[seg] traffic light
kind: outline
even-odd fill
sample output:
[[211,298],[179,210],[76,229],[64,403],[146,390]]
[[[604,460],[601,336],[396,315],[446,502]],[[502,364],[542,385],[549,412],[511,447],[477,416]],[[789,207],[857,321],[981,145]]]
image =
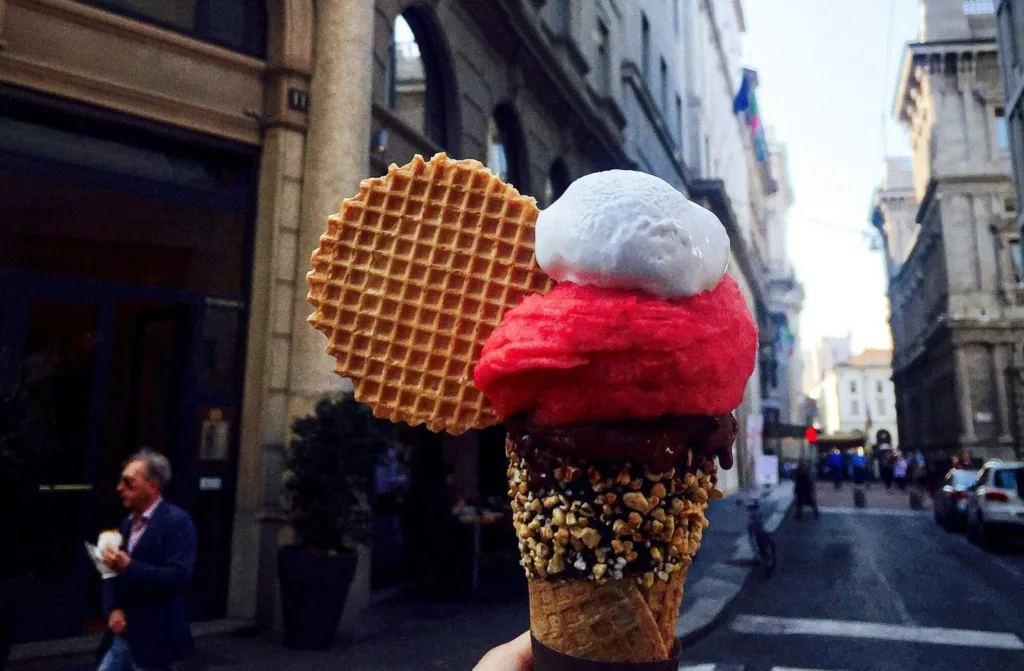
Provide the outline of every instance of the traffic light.
[[812,444],[817,442],[818,436],[818,432],[812,425],[806,429],[805,434],[805,438],[807,442]]

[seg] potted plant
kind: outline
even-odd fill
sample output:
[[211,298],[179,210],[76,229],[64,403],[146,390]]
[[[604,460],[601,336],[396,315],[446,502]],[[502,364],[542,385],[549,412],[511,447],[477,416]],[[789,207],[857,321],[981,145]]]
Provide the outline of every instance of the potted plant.
[[12,643],[14,622],[25,598],[26,584],[32,572],[36,547],[35,539],[40,522],[33,518],[33,512],[39,509],[40,486],[45,480],[45,465],[57,452],[52,423],[45,420],[36,405],[22,388],[0,389],[0,539],[5,539],[5,548],[0,554],[0,670],[5,668]]
[[295,420],[286,463],[284,486],[286,510],[299,543],[279,549],[278,567],[284,623],[284,642],[287,647],[302,649],[324,649],[332,646],[357,563],[357,546],[370,543],[372,518],[372,488],[375,465],[394,439],[394,427],[389,422],[375,418],[370,409],[348,394],[321,399],[312,415]]

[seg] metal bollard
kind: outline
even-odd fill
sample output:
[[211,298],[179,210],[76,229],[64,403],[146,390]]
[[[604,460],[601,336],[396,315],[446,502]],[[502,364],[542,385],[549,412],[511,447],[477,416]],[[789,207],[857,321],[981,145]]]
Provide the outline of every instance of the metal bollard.
[[857,508],[866,508],[866,495],[863,486],[859,486],[853,489],[854,506]]
[[914,510],[922,510],[924,506],[923,503],[923,498],[920,492],[916,490],[912,489],[909,493],[909,498],[910,508]]

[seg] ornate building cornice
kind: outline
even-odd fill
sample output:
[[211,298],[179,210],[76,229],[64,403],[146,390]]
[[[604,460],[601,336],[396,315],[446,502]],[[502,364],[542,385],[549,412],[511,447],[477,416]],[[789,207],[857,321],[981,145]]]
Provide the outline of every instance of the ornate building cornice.
[[904,53],[892,113],[894,119],[909,128],[913,128],[919,116],[919,105],[922,95],[922,86],[926,76],[944,73],[954,73],[960,76],[973,76],[977,71],[977,64],[982,56],[997,56],[998,52],[995,37],[986,39],[942,40],[908,44]]

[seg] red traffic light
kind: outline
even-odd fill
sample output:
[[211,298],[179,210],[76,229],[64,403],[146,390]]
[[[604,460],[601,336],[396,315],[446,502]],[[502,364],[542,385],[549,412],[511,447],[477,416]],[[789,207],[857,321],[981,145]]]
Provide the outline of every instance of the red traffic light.
[[805,434],[805,439],[810,443],[815,443],[818,438],[818,433],[816,429],[812,426],[806,429]]

